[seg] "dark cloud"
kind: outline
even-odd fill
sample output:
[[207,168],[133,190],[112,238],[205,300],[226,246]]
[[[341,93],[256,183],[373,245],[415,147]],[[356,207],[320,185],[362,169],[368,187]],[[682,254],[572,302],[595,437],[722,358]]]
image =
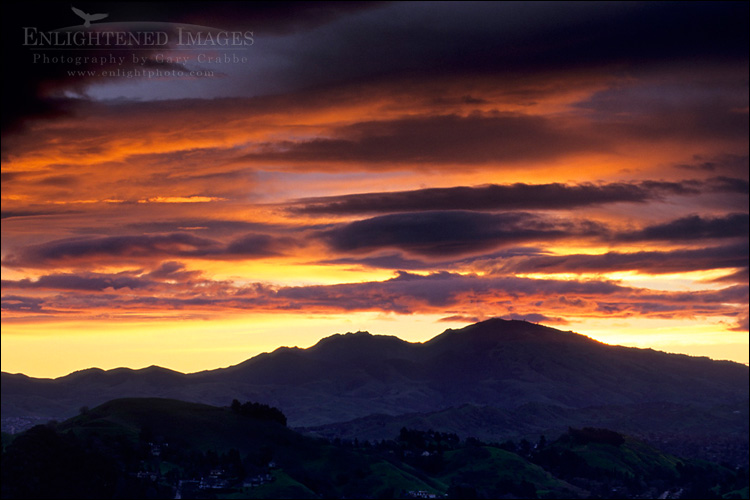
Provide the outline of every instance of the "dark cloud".
[[453,315],[447,317],[441,318],[436,321],[441,322],[454,322],[475,323],[483,320],[476,316]]
[[165,257],[169,258],[182,257],[227,259],[240,258],[255,258],[281,254],[282,250],[295,243],[291,238],[278,238],[262,234],[248,234],[233,240],[226,244],[212,239],[199,237],[186,233],[169,233],[171,234],[149,235],[108,236],[93,238],[77,238],[58,240],[17,249],[8,254],[2,263],[8,267],[29,268],[45,268],[59,265],[74,264],[85,265],[90,261],[107,260],[129,261],[134,260],[159,260]]
[[[644,140],[684,139],[703,140],[716,138],[725,141],[746,139],[748,129],[747,111],[748,101],[747,84],[737,77],[746,72],[747,66],[737,66],[735,74],[723,74],[724,70],[718,71],[709,79],[696,76],[688,83],[677,73],[665,73],[661,79],[649,78],[634,81],[627,85],[614,85],[593,94],[576,105],[588,111],[586,115],[604,131],[614,133],[623,138],[628,137]],[[711,162],[699,162],[700,169],[712,171],[719,165],[734,172],[732,157],[737,155],[723,154]]]
[[[412,116],[406,118],[364,122],[340,127],[314,139],[268,143],[263,150],[246,156],[247,161],[357,163],[375,168],[390,168],[403,163],[426,165],[463,164],[479,164],[556,159],[579,152],[603,152],[615,150],[618,143],[633,141],[651,143],[668,140],[678,142],[703,142],[713,139],[735,142],[742,149],[749,131],[746,112],[738,112],[737,108],[747,108],[746,87],[712,96],[691,88],[683,89],[681,99],[671,97],[672,89],[652,89],[644,83],[645,88],[638,91],[649,96],[649,103],[640,112],[632,112],[633,103],[645,100],[640,94],[618,96],[618,109],[607,107],[585,115],[586,121],[573,122],[570,115],[547,116],[492,112],[476,113],[468,115]],[[738,170],[730,155],[725,155],[722,171],[741,176],[747,168]],[[668,99],[671,104],[659,107],[655,104]],[[624,92],[618,85],[616,92]]]
[[[677,164],[676,168],[685,170],[711,172],[721,171],[735,175],[742,175],[748,171],[748,163],[749,157],[745,155],[722,154],[715,157],[705,158],[699,155],[694,155],[694,162]],[[747,192],[747,186],[744,191]]]
[[716,170],[716,165],[712,162],[705,161],[701,162],[689,164],[680,164],[676,165],[676,168],[687,170],[700,171],[700,170],[712,172]]
[[[96,3],[80,2],[81,9],[90,12],[107,12],[109,16],[104,22],[128,22],[179,23],[192,24],[223,29],[236,29],[253,27],[267,33],[285,33],[309,29],[325,24],[342,16],[359,11],[378,7],[383,2],[304,2],[298,1],[258,2],[254,5],[231,1],[219,1],[208,3],[200,1],[168,2],[111,2],[105,1]],[[61,28],[67,24],[74,25],[79,24],[80,20],[70,9],[68,5],[62,4],[55,9],[49,7],[55,5],[48,2],[31,1],[22,6],[9,7],[7,13],[11,12],[25,21],[33,20],[47,29]]]
[[[747,113],[735,112],[729,103],[723,106],[717,106],[713,103],[707,102],[691,106],[685,105],[680,109],[650,110],[648,114],[619,123],[600,124],[602,132],[609,132],[623,139],[629,138],[656,142],[666,140],[681,140],[704,141],[712,139],[716,139],[738,143],[746,139],[750,130]],[[615,115],[608,115],[610,119]]]
[[42,312],[44,301],[44,299],[24,296],[10,295],[2,296],[2,309],[6,311],[34,313]]
[[[70,9],[70,5],[36,1],[7,4],[2,5],[2,24],[3,46],[10,49],[3,53],[7,67],[14,68],[14,77],[4,79],[2,125],[3,135],[24,130],[29,119],[47,119],[73,114],[92,83],[110,83],[121,80],[121,76],[103,76],[102,71],[114,70],[120,75],[147,68],[189,73],[192,69],[181,64],[155,60],[154,55],[164,51],[164,47],[155,47],[151,50],[130,51],[117,47],[117,56],[124,56],[124,63],[104,64],[85,63],[74,67],[60,64],[35,64],[23,44],[24,36],[23,27],[33,27],[45,32],[72,26],[76,29],[81,20]],[[136,29],[144,23],[160,23],[160,30],[171,33],[170,40],[176,39],[173,23],[185,23],[218,30],[248,31],[262,37],[304,32],[360,11],[377,8],[381,2],[260,2],[252,6],[238,2],[179,2],[99,2],[89,5],[79,2],[80,7],[89,11],[108,12],[109,18],[98,25],[117,22],[118,30]],[[74,52],[57,51],[54,55],[101,56],[102,50],[85,51],[80,49]],[[135,64],[133,55],[147,58],[145,65]],[[215,76],[225,76],[216,72]],[[77,97],[70,99],[72,93]]]
[[746,332],[750,331],[750,317],[747,313],[738,315],[736,325],[730,328],[730,330],[735,331]]
[[487,114],[464,117],[454,115],[410,118],[396,120],[358,123],[340,128],[332,133],[336,138],[321,138],[299,142],[283,141],[267,145],[266,152],[249,155],[247,159],[283,161],[314,161],[355,162],[369,164],[401,162],[426,164],[439,163],[482,163],[506,161],[547,159],[578,151],[602,150],[607,146],[603,138],[595,139],[583,133],[556,128],[553,122],[544,117],[495,112]]
[[[143,233],[165,233],[181,231],[191,227],[191,231],[204,231],[209,234],[222,235],[233,235],[237,233],[253,231],[280,231],[289,230],[289,228],[281,225],[258,222],[249,222],[237,220],[231,220],[200,218],[181,218],[165,221],[157,221],[135,222],[125,224],[124,229],[131,231],[137,231]],[[99,228],[89,228],[90,231],[103,230]],[[116,228],[120,232],[123,228]]]
[[20,210],[7,210],[9,211],[4,211],[0,214],[0,218],[4,219],[8,218],[29,217],[35,217],[55,215],[68,215],[78,213],[82,213],[78,211],[62,210],[64,211]]
[[62,187],[70,187],[74,186],[80,182],[80,180],[77,176],[71,175],[55,175],[45,177],[34,182],[34,184],[41,186]]
[[293,307],[314,309],[323,307],[344,310],[380,310],[408,314],[422,310],[426,307],[442,309],[460,304],[467,293],[478,299],[482,297],[488,299],[497,294],[507,298],[520,296],[558,294],[604,295],[613,294],[624,289],[615,284],[607,282],[585,282],[542,280],[532,280],[520,278],[483,278],[443,272],[423,276],[400,271],[398,276],[384,282],[370,282],[364,283],[280,288],[274,298],[290,300]]
[[[206,280],[172,283],[170,279],[158,286],[163,293],[159,295],[134,293],[139,290],[126,285],[121,288],[107,287],[99,279],[116,279],[123,276],[82,274],[77,281],[70,275],[52,275],[36,284],[23,280],[8,283],[11,288],[32,288],[38,293],[58,290],[67,287],[77,293],[50,295],[43,298],[12,295],[3,297],[3,310],[8,312],[53,314],[60,311],[88,311],[92,316],[103,310],[114,317],[122,313],[166,310],[209,311],[215,314],[219,311],[242,310],[329,312],[338,311],[378,311],[407,314],[441,311],[454,313],[453,319],[477,314],[500,315],[530,321],[565,323],[565,314],[610,314],[625,317],[636,314],[655,317],[737,315],[737,307],[731,304],[748,303],[748,286],[738,285],[718,290],[695,292],[659,292],[628,287],[609,281],[546,280],[511,277],[492,277],[442,272],[424,276],[401,271],[396,277],[385,281],[311,286],[277,287],[256,283],[239,288],[231,283]],[[164,271],[177,271],[178,267],[171,263]],[[143,274],[138,277],[147,282],[152,275]]]
[[202,273],[199,271],[185,271],[185,265],[179,262],[171,261],[163,263],[158,267],[144,276],[157,280],[171,280],[181,282],[183,282],[199,278]]
[[[203,166],[223,163],[222,160],[236,154],[232,148],[203,148],[199,150],[183,150],[166,153],[154,154],[134,155],[127,160],[147,164],[152,164],[161,170],[150,175],[144,183],[150,187],[162,186],[168,188],[177,184],[195,189],[194,195],[203,196],[230,197],[245,197],[256,185],[253,170],[245,169],[204,173],[196,173],[195,170],[200,171]],[[168,167],[179,163],[183,169],[177,171]]]
[[446,259],[436,259],[432,256],[428,259],[409,258],[405,257],[399,252],[393,253],[389,252],[378,255],[355,257],[343,257],[319,261],[318,264],[324,264],[349,265],[383,269],[400,270],[455,269],[468,266],[480,265],[484,268],[489,263],[517,258],[540,256],[546,256],[547,252],[539,248],[525,246],[516,248],[507,248],[478,255],[460,256],[452,256]]
[[513,259],[497,266],[496,271],[502,272],[525,273],[597,273],[634,270],[650,274],[664,274],[705,270],[738,268],[747,266],[749,248],[747,242],[735,245],[705,248],[694,250],[685,250],[634,252],[630,253],[611,252],[596,255],[578,254],[559,256],[541,256]]
[[651,199],[657,199],[663,195],[692,195],[699,194],[703,188],[703,182],[695,180],[684,180],[679,182],[657,181],[645,180],[635,185],[644,192]]
[[27,172],[2,172],[0,175],[0,182],[5,183],[9,183],[21,179],[29,173]]
[[415,259],[405,257],[397,253],[388,253],[390,254],[358,258],[348,257],[324,260],[319,262],[321,264],[349,265],[385,269],[421,270],[435,268],[436,263]]
[[[164,293],[194,293],[212,286],[228,287],[228,283],[205,280],[201,271],[188,271],[182,263],[174,261],[162,262],[157,268],[145,273],[142,269],[115,273],[99,273],[87,272],[50,274],[41,276],[35,280],[28,279],[14,280],[2,280],[3,289],[32,289],[40,291],[109,292],[125,292],[147,290],[151,292],[158,290]],[[122,300],[123,295],[113,295],[109,294],[105,297],[112,300]]]
[[614,71],[632,72],[658,66],[669,60],[670,64],[713,60],[726,62],[747,61],[748,30],[747,5],[697,3],[683,7],[666,3],[619,4],[525,3],[499,2],[466,4],[443,2],[430,4],[395,3],[378,10],[348,19],[322,32],[321,36],[306,40],[289,62],[288,71],[277,77],[284,84],[302,81],[317,85],[331,82],[370,78],[396,78],[399,74],[414,78],[426,78],[455,73],[504,75],[511,77],[529,73],[578,71],[606,68],[610,74]]
[[433,105],[439,107],[451,107],[460,106],[466,104],[470,104],[474,105],[479,104],[490,104],[491,101],[481,98],[472,96],[467,94],[459,97],[450,97],[440,96],[432,98],[429,102]]
[[435,211],[431,212],[390,214],[344,224],[321,233],[324,240],[335,250],[345,252],[365,252],[388,248],[396,248],[415,254],[434,257],[472,253],[497,247],[541,240],[551,240],[604,230],[593,225],[586,227],[571,222],[552,220],[521,212],[500,214],[463,211]]
[[[310,213],[332,213],[341,214],[401,212],[431,210],[506,210],[529,209],[567,209],[618,202],[644,202],[659,198],[666,194],[686,195],[699,193],[701,185],[698,181],[666,182],[645,181],[638,183],[585,184],[569,185],[559,183],[545,184],[531,184],[493,185],[473,187],[434,188],[408,191],[355,194],[340,196],[299,200],[300,206],[291,207],[292,212]],[[719,179],[714,189],[738,189],[742,183],[740,179]]]
[[[169,20],[228,29],[251,29],[258,33],[269,34],[284,34],[298,32],[304,32],[329,23],[345,16],[355,14],[360,11],[382,7],[386,2],[371,2],[357,1],[347,2],[315,1],[311,2],[299,1],[257,2],[253,4],[240,2],[222,1],[207,3],[192,1],[179,4],[179,7],[167,3],[160,9],[164,18]],[[147,13],[142,11],[138,13],[142,17]]]
[[748,283],[750,280],[750,272],[748,267],[746,267],[734,273],[711,280],[712,282],[723,283]]
[[697,308],[708,305],[715,306],[722,304],[732,303],[739,304],[747,304],[749,299],[749,288],[747,284],[734,285],[718,290],[706,290],[696,291],[689,293],[677,293],[649,291],[644,291],[639,295],[639,299],[643,301],[647,301],[654,304],[661,304],[665,306],[674,305],[678,305],[681,307],[688,307]]
[[[725,177],[716,177],[708,179],[707,183],[713,192],[727,193],[731,193],[749,195],[750,193],[750,183],[744,179]],[[745,172],[747,169],[747,157],[745,157],[744,164]]]
[[148,235],[112,236],[97,238],[77,238],[52,241],[43,244],[26,247],[14,253],[10,253],[3,261],[3,265],[11,267],[46,267],[56,265],[69,260],[92,260],[103,257],[134,258],[151,258],[168,255],[189,256],[200,256],[218,250],[218,242],[184,233],[174,233],[166,235]]
[[750,233],[750,217],[748,213],[734,213],[721,217],[702,217],[698,215],[689,216],[661,224],[652,225],[638,231],[623,233],[615,238],[622,241],[686,241],[706,239],[716,239],[742,237],[747,238]]
[[230,255],[236,255],[246,257],[260,257],[280,255],[280,250],[293,244],[293,240],[289,238],[280,239],[266,234],[252,234],[237,239],[228,244],[224,253]]
[[[60,98],[66,90],[85,97],[87,86],[93,82],[115,81],[117,77],[103,78],[99,71],[112,69],[124,72],[142,67],[133,63],[133,55],[148,58],[147,65],[153,68],[190,71],[182,65],[153,60],[152,54],[164,48],[158,47],[150,51],[125,51],[118,47],[118,54],[125,57],[125,64],[91,65],[85,64],[75,67],[72,75],[68,66],[52,64],[34,64],[23,43],[23,27],[34,27],[43,32],[79,25],[80,21],[67,4],[34,1],[2,5],[2,25],[3,47],[10,49],[3,52],[5,66],[14,68],[14,77],[4,79],[2,125],[3,133],[19,131],[27,118],[40,117],[49,118],[71,113],[77,102],[73,100]],[[100,2],[88,5],[84,2],[77,4],[84,10],[109,13],[109,18],[103,23],[116,22],[121,30],[130,23],[162,23],[161,30],[170,31],[168,23],[187,23],[223,30],[251,31],[267,35],[304,31],[332,21],[342,16],[377,7],[378,2],[348,2],[344,3],[310,2],[261,2],[251,7],[240,2],[179,2]],[[79,51],[71,53],[76,56],[101,55],[99,51]],[[96,75],[88,75],[88,69],[96,69]],[[57,51],[56,55],[71,54]]]
[[534,323],[557,324],[569,324],[569,322],[563,318],[557,317],[551,317],[544,314],[536,313],[530,313],[528,314],[512,314],[501,316],[502,319],[511,320],[525,321]]
[[131,289],[137,289],[150,287],[155,283],[132,276],[115,276],[93,273],[85,275],[63,274],[45,275],[36,280],[24,279],[16,281],[8,280],[2,280],[2,288],[21,289],[71,290],[76,291],[101,291],[111,288],[115,290],[126,288]]
[[[747,3],[699,2],[688,4],[652,3],[627,4],[477,3],[440,2],[425,5],[413,2],[380,3],[374,2],[274,2],[248,5],[238,2],[123,3],[105,2],[82,7],[109,13],[112,22],[183,22],[224,29],[251,30],[275,60],[266,76],[274,93],[294,91],[303,87],[339,85],[343,82],[384,81],[410,81],[460,73],[510,77],[578,71],[635,72],[665,64],[692,64],[709,61],[730,65],[747,62],[748,28]],[[51,116],[67,112],[75,102],[51,98],[49,89],[72,90],[83,96],[93,78],[68,75],[67,68],[30,63],[26,50],[7,50],[5,65],[15,69],[14,78],[4,82],[3,115],[4,130],[28,116]],[[65,5],[53,6],[47,3],[25,2],[3,7],[3,47],[19,47],[22,26],[37,25],[42,32],[81,21]],[[478,101],[478,97],[464,93],[466,103]]]

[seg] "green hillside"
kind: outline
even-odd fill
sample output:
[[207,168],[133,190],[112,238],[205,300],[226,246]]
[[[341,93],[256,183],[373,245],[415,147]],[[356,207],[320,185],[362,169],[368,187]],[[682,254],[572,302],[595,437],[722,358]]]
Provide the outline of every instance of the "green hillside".
[[571,429],[554,441],[485,443],[474,438],[460,439],[456,434],[403,428],[391,439],[377,442],[328,440],[306,436],[284,426],[285,417],[276,409],[258,403],[234,404],[224,407],[155,398],[113,400],[93,409],[82,409],[80,415],[57,425],[36,426],[4,443],[2,462],[2,498],[173,498],[310,498],[442,498],[632,498],[655,497],[669,491],[683,491],[682,499],[741,495],[747,484],[747,470],[734,471],[713,463],[678,458],[615,431],[593,428]]
[[496,447],[488,446],[470,446],[444,454],[446,474],[441,475],[442,481],[453,486],[454,493],[459,491],[482,494],[486,499],[511,494],[522,497],[533,497],[538,494],[549,495],[559,498],[573,498],[586,495],[585,491],[555,477],[538,465],[533,464],[516,454]]
[[559,439],[553,446],[553,450],[568,450],[574,453],[582,459],[588,467],[624,477],[653,479],[661,477],[675,478],[679,476],[678,467],[683,465],[684,461],[660,451],[642,442],[626,436],[622,436],[623,442],[615,444],[608,442],[587,441],[574,437],[569,433]]
[[571,429],[552,443],[539,448],[530,453],[530,459],[557,477],[568,479],[578,486],[587,489],[597,496],[617,495],[624,496],[638,492],[642,495],[655,496],[671,489],[682,491],[681,498],[718,498],[720,494],[733,491],[735,487],[747,484],[747,468],[736,472],[717,464],[700,460],[684,459],[671,455],[640,441],[607,429],[591,428]]
[[[110,456],[120,457],[123,467],[135,469],[128,472],[158,472],[156,481],[165,489],[178,487],[180,480],[196,480],[210,475],[212,469],[223,470],[218,479],[228,482],[225,488],[215,488],[210,492],[222,498],[281,498],[358,497],[364,494],[388,497],[412,490],[439,492],[440,483],[419,479],[405,466],[399,467],[373,454],[367,454],[301,435],[274,421],[267,421],[235,413],[228,407],[219,407],[158,398],[128,398],[108,402],[60,424],[55,431],[65,436],[75,436],[80,442],[95,443]],[[267,476],[273,479],[248,487],[254,478]],[[139,459],[128,462],[126,455],[136,453]]]

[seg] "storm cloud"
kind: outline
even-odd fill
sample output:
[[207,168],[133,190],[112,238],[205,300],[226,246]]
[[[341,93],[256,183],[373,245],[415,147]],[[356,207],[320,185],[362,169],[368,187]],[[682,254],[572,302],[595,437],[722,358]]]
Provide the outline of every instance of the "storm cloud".
[[645,181],[638,183],[590,184],[568,185],[559,183],[547,184],[530,184],[494,185],[470,187],[433,188],[409,191],[366,193],[333,197],[298,200],[299,206],[292,206],[292,212],[315,214],[343,214],[380,213],[437,210],[474,210],[569,209],[620,202],[642,203],[659,198],[667,194],[694,195],[703,191],[716,192],[747,192],[747,183],[739,179],[718,178],[707,185],[696,181],[668,182]]
[[463,211],[432,211],[430,212],[391,214],[353,222],[322,232],[323,238],[335,251],[364,252],[385,248],[397,248],[414,254],[428,256],[457,255],[488,250],[502,246],[516,245],[523,242],[547,241],[596,232],[595,224],[580,225],[573,222],[549,219],[521,212],[498,214]]

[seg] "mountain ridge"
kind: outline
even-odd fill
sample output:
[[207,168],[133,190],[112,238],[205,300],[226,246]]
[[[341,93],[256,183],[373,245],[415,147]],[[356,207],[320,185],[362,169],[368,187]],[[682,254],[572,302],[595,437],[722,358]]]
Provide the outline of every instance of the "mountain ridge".
[[281,408],[294,426],[312,426],[343,422],[377,413],[396,415],[413,412],[430,412],[465,404],[511,409],[531,402],[573,409],[601,405],[623,405],[658,401],[705,406],[746,399],[748,392],[748,367],[737,363],[606,344],[582,335],[531,323],[495,318],[459,329],[449,329],[423,343],[411,343],[394,336],[358,332],[328,336],[309,348],[281,347],[229,367],[186,374],[155,366],[136,370],[121,367],[113,370],[87,369],[55,379],[36,379],[23,375],[2,373],[2,417],[34,416],[60,419],[75,415],[81,406],[96,406],[108,400],[124,397],[164,397],[224,406],[233,399],[255,400]]
[[[242,366],[255,359],[268,356],[278,352],[294,351],[314,351],[343,339],[355,338],[391,339],[403,345],[434,345],[457,333],[468,334],[480,326],[484,328],[490,325],[496,325],[506,323],[530,325],[537,330],[537,339],[539,331],[550,330],[557,336],[560,334],[567,335],[566,340],[578,340],[587,341],[604,346],[616,347],[644,352],[662,353],[692,359],[705,359],[714,362],[748,367],[748,365],[729,360],[662,351],[651,348],[640,348],[604,343],[586,335],[571,331],[564,331],[542,325],[521,320],[505,320],[501,318],[492,318],[458,329],[448,328],[441,333],[423,342],[409,342],[394,335],[380,334],[375,334],[365,331],[337,333],[322,338],[308,348],[301,348],[297,346],[280,346],[271,351],[260,353],[252,357],[233,365],[211,369],[206,369],[193,372],[184,372],[156,365],[151,365],[141,368],[119,367],[108,369],[103,369],[99,367],[91,367],[78,370],[56,377],[35,377],[19,372],[0,372],[4,375],[13,376],[20,376],[36,380],[59,380],[74,376],[92,373],[143,372],[158,370],[175,374],[191,376],[228,370]],[[555,336],[549,335],[545,340],[553,340]],[[519,340],[517,335],[514,340]],[[519,330],[512,332],[517,334]],[[508,340],[507,334],[504,339]]]

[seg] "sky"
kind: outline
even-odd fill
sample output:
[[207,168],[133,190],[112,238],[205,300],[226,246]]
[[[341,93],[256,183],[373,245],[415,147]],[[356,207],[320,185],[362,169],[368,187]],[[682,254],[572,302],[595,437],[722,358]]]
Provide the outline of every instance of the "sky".
[[492,317],[524,320],[586,335],[603,342],[748,363],[748,17],[748,3],[572,2],[390,2],[158,3],[76,2],[75,7],[89,14],[108,14],[87,26],[67,3],[3,5],[2,214],[2,371],[54,378],[79,369],[162,366],[186,373],[229,366],[280,346],[309,346],[334,333],[364,330],[415,342]]

